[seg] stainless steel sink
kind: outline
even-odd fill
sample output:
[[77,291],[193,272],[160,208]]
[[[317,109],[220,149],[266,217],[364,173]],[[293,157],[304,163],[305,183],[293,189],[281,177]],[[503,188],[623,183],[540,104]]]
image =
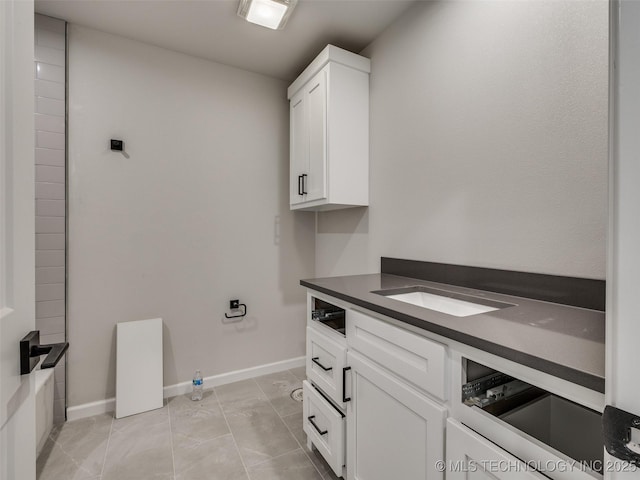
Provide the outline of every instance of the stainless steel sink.
[[494,311],[515,305],[509,303],[501,302],[464,294],[419,285],[395,289],[373,291],[372,293],[378,294],[394,300],[406,303],[427,309],[459,317],[464,317]]

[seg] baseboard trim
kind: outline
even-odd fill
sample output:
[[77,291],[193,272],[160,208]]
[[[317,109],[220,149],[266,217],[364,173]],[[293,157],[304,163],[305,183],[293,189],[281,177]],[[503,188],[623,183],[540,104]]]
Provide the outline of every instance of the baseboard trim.
[[[219,386],[264,375],[304,366],[306,357],[302,356],[273,363],[256,366],[203,378],[205,389]],[[101,400],[67,408],[67,421],[71,421],[96,415],[115,411],[115,398],[108,398],[110,399]],[[163,387],[163,394],[164,398],[185,394],[191,391],[191,381],[171,385]]]
[[110,399],[101,400],[67,408],[67,421],[71,421],[97,415],[115,411],[115,398],[108,398]]

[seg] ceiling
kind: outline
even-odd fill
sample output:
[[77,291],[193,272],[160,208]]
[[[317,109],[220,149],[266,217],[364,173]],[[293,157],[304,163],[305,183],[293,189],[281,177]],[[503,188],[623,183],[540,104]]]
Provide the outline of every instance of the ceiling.
[[420,0],[300,0],[284,30],[275,31],[249,23],[236,15],[239,0],[36,0],[36,12],[173,50],[289,81],[293,80],[316,55],[329,43],[358,53],[410,6]]

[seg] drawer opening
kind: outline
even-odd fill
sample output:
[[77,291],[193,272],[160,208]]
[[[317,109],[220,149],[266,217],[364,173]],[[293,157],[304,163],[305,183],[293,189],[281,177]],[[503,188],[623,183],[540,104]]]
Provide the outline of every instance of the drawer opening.
[[345,310],[341,308],[315,297],[312,297],[312,308],[311,317],[313,321],[316,321],[328,327],[344,336],[345,334]]
[[468,359],[464,359],[465,364],[466,382],[462,385],[461,402],[470,407],[477,407],[556,450],[602,474],[603,456],[603,439],[600,413],[532,385]]

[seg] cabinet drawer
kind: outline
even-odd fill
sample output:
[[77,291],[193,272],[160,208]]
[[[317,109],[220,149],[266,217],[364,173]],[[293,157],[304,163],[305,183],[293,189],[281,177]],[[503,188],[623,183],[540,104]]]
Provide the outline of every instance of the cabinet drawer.
[[345,456],[345,417],[333,407],[308,381],[303,381],[303,428],[308,437],[322,455],[337,476],[342,476]]
[[447,467],[446,476],[447,480],[463,480],[471,478],[489,478],[501,480],[541,480],[548,478],[534,471],[518,459],[483,437],[453,419],[447,419],[446,436]]
[[316,385],[339,406],[344,407],[343,394],[344,383],[343,372],[346,361],[346,345],[340,343],[321,333],[314,328],[307,327],[307,347],[306,368],[307,378]]
[[349,311],[347,321],[346,333],[348,346],[370,358],[402,378],[406,379],[418,387],[439,399],[446,400],[445,372],[446,368],[446,351],[443,345],[381,321],[357,311]]

